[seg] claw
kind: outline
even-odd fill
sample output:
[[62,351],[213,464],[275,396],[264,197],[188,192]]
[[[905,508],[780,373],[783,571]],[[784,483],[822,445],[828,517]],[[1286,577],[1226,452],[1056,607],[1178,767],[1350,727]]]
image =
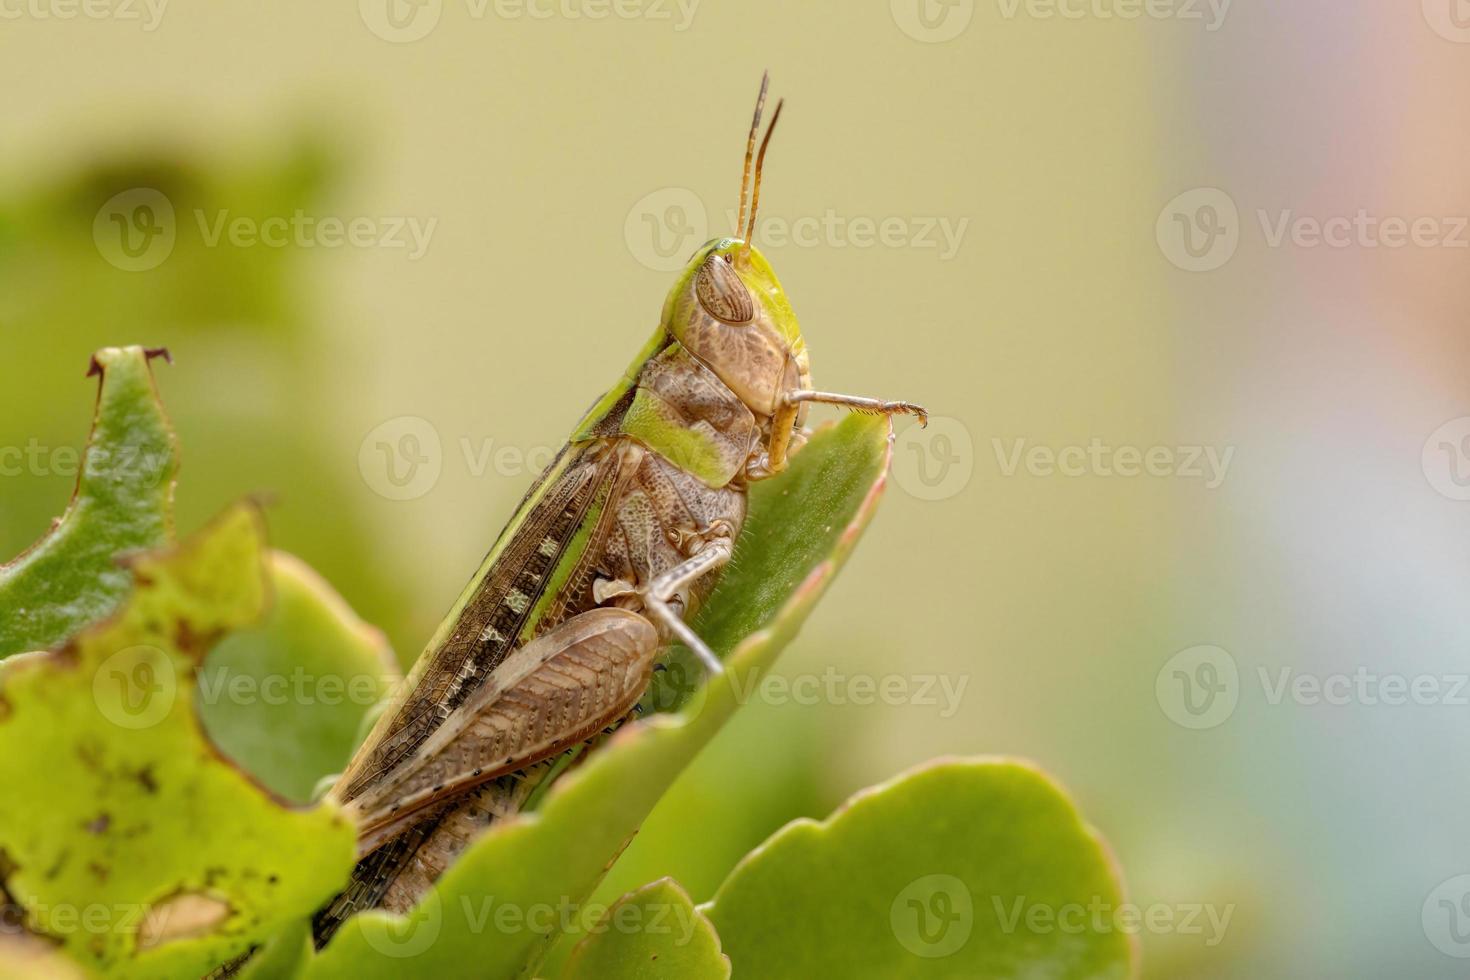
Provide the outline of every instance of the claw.
[[927,410],[922,406],[913,403],[905,402],[895,402],[891,403],[893,412],[910,414],[916,416],[922,428],[927,428],[929,418]]

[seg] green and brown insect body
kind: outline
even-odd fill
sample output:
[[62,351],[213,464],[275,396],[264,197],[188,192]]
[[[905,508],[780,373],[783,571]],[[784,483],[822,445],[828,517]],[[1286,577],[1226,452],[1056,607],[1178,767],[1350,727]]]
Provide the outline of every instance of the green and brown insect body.
[[[805,351],[778,284],[767,270],[764,301],[758,302],[743,277],[732,268],[743,242],[727,238],[702,248],[665,304],[665,323],[629,383],[617,386],[591,411],[518,511],[406,684],[407,693],[381,721],[338,784],[337,797],[363,818],[412,772],[424,766],[422,749],[441,756],[449,744],[429,738],[451,719],[450,731],[478,740],[484,734],[466,726],[491,696],[504,697],[533,671],[523,648],[576,616],[609,605],[647,616],[657,628],[658,646],[670,640],[710,588],[744,522],[746,479],[771,467],[772,423],[783,391],[800,389],[808,376]],[[481,781],[538,759],[513,752],[499,765],[479,765]],[[620,702],[593,701],[587,701],[585,725],[597,723]],[[745,323],[735,325],[708,312],[710,302],[728,316],[744,302]],[[654,585],[685,568],[664,596]],[[416,807],[394,798],[393,813],[406,814]],[[753,249],[749,260],[754,270],[769,269]],[[537,652],[549,656],[563,647],[543,644]]]
[[[779,282],[747,236],[711,241],[695,253],[665,301],[659,328],[621,379],[588,411],[564,448],[523,501],[421,657],[402,689],[329,794],[358,820],[360,861],[349,887],[317,919],[320,943],[352,912],[375,905],[405,912],[487,825],[518,811],[553,771],[553,758],[620,723],[643,695],[660,652],[675,640],[687,646],[713,671],[721,665],[685,621],[708,595],[744,526],[747,482],[780,472],[799,437],[807,402],[824,401],[872,411],[923,413],[910,404],[814,392],[801,331]],[[752,228],[764,143],[752,192]],[[747,174],[760,109],[747,151]]]
[[[659,602],[673,618],[692,612],[714,582],[705,574],[656,598],[650,587],[712,545],[725,553],[744,522],[744,483],[712,488],[628,436],[615,435],[572,446],[568,469],[555,486],[532,502],[533,512],[494,570],[514,568],[516,573],[488,575],[460,616],[461,625],[420,676],[371,752],[353,765],[341,796],[367,833],[411,817],[415,810],[507,771],[519,769],[600,731],[626,714],[645,689],[656,653],[672,636],[661,620],[647,615],[650,602]],[[569,516],[548,523],[546,510]],[[564,534],[540,532],[563,524]]]

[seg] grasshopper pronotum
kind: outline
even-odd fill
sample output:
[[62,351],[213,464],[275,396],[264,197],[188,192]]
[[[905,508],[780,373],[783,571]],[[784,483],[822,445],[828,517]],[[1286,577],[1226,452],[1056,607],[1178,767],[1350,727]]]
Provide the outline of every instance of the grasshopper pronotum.
[[647,686],[658,655],[672,642],[684,643],[713,673],[722,670],[718,659],[686,623],[731,557],[745,518],[747,483],[780,473],[801,441],[806,406],[815,401],[882,413],[926,414],[916,405],[813,390],[807,350],[785,294],[765,258],[752,245],[765,154],[782,108],[779,102],[755,154],[768,80],[763,78],[747,143],[735,237],[713,240],[696,251],[665,300],[659,327],[617,384],[587,412],[560,453],[531,489],[423,653],[399,694],[329,792],[359,823],[359,862],[348,889],[317,917],[317,941],[323,942],[349,913],[376,905],[405,912],[486,824],[517,811],[553,767],[543,762],[582,744],[627,716]]

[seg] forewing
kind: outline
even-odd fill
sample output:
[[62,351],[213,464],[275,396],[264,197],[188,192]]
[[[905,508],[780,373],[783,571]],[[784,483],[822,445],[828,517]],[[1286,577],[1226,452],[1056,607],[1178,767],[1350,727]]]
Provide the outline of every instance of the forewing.
[[544,620],[544,605],[567,608],[566,596],[555,594],[568,587],[568,576],[590,546],[594,548],[610,499],[615,499],[625,468],[618,445],[600,442],[566,447],[525,499],[404,684],[403,692],[371,733],[332,792],[341,803],[355,799],[413,757],[439,726],[489,681],[508,656],[534,634],[555,624]]
[[398,830],[409,816],[486,781],[540,761],[590,737],[628,712],[646,687],[659,644],[658,632],[646,618],[621,608],[599,608],[577,615],[509,655],[486,683],[440,725],[413,756],[346,805],[358,822],[363,853]]

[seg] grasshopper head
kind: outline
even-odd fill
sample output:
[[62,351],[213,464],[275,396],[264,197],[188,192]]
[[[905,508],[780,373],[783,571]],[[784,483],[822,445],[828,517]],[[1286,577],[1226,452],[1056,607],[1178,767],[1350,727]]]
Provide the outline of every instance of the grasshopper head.
[[[695,252],[664,304],[662,323],[665,332],[706,365],[757,415],[770,418],[783,408],[787,391],[810,387],[808,358],[795,315],[766,258],[752,246],[764,159],[783,105],[779,101],[756,156],[756,142],[769,79],[763,75],[747,141],[736,233],[744,236],[712,240]],[[795,424],[799,426],[805,411],[798,411]],[[746,223],[747,179],[750,206]]]
[[797,320],[774,272],[762,254],[739,238],[722,238],[707,243],[694,254],[664,303],[663,324],[665,331],[711,369],[757,415],[774,416],[785,392],[809,386],[808,358]]

